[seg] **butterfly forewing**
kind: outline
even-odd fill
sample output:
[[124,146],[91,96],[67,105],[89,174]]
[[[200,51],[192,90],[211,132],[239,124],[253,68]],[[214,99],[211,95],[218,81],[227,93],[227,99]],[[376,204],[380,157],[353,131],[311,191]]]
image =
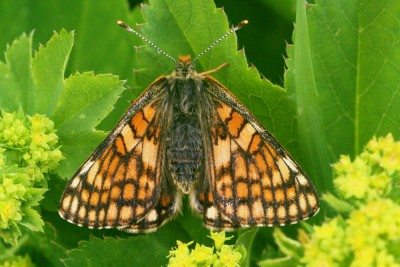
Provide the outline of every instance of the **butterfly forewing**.
[[319,204],[315,190],[308,178],[288,154],[275,140],[257,121],[245,107],[219,83],[210,77],[206,77],[208,90],[213,105],[209,121],[210,139],[208,155],[210,170],[210,176],[209,187],[212,195],[204,197],[204,222],[211,229],[226,229],[251,226],[280,225],[294,223],[300,220],[308,218],[318,212]]
[[162,187],[161,181],[163,160],[162,146],[163,116],[160,112],[163,108],[163,88],[167,80],[163,77],[155,81],[138,99],[124,115],[109,135],[72,178],[64,191],[59,212],[61,216],[69,221],[79,225],[95,228],[113,227],[120,228],[131,228],[130,232],[153,230],[174,213],[176,208],[175,190],[165,191],[162,196],[160,192]]

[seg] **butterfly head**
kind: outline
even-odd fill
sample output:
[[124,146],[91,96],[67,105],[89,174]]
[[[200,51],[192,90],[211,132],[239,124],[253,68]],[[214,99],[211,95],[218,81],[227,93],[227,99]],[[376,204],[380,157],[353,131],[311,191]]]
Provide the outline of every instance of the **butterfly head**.
[[194,66],[192,63],[191,56],[187,55],[185,56],[179,56],[177,65],[174,72],[175,79],[176,78],[180,79],[179,78],[183,79],[191,77],[196,73]]

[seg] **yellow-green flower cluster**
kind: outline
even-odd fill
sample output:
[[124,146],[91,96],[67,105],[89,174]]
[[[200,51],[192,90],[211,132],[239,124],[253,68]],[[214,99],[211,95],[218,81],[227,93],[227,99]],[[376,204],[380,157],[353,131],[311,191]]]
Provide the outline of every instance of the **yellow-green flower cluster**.
[[359,209],[352,211],[348,219],[344,220],[339,217],[333,219],[319,227],[315,227],[309,243],[305,244],[305,253],[302,261],[306,266],[313,267],[321,266],[334,267],[348,266],[355,267],[373,266],[392,267],[400,267],[400,206],[390,199],[372,200]]
[[334,171],[335,175],[334,184],[339,194],[343,197],[357,206],[368,201],[378,199],[387,195],[390,191],[392,186],[398,181],[400,174],[400,142],[395,142],[392,135],[388,134],[386,137],[374,138],[367,144],[363,152],[352,161],[349,156],[342,156],[338,163],[334,164]]
[[9,113],[2,111],[0,122],[0,139],[3,144],[9,147],[23,147],[27,145],[30,141],[30,135],[29,130],[26,124],[25,117],[21,109],[16,113]]
[[182,243],[181,241],[177,241],[177,247],[170,251],[168,267],[240,267],[240,262],[243,257],[243,247],[236,247],[232,245],[226,245],[225,241],[232,239],[225,236],[225,232],[222,232],[217,233],[211,232],[211,239],[213,239],[215,246],[211,247],[203,246],[205,245],[196,244],[194,249],[190,250],[189,246],[194,242]]
[[60,150],[57,146],[58,141],[58,137],[55,132],[54,128],[54,124],[51,120],[44,116],[37,114],[31,117],[28,117],[30,123],[31,137],[31,142],[29,146],[29,150],[23,155],[23,159],[24,159],[28,166],[32,168],[37,181],[39,181],[44,178],[44,174],[48,173],[51,170],[55,169],[58,165],[59,161],[63,158]]
[[62,158],[61,152],[57,146],[58,138],[55,132],[53,122],[43,115],[25,116],[21,108],[18,112],[10,113],[2,111],[0,118],[0,232],[0,236],[6,243],[16,244],[18,237],[21,236],[21,226],[36,231],[42,230],[43,223],[38,212],[33,207],[38,206],[46,189],[46,178],[51,170],[55,169]]
[[[367,266],[400,267],[400,206],[398,197],[399,193],[400,149],[400,142],[395,142],[391,134],[383,138],[374,138],[366,146],[363,152],[352,162],[348,156],[341,157],[340,161],[334,165],[336,177],[334,183],[339,195],[354,207],[349,214],[344,214],[347,218],[337,217],[318,227],[315,227],[309,242],[305,245],[304,256],[300,261],[307,266],[323,266],[332,267],[339,266],[362,267]],[[331,196],[325,200],[335,208],[333,204],[338,202]]]
[[306,263],[306,266],[315,267],[323,266],[340,267],[342,263],[346,260],[347,253],[349,250],[349,246],[345,243],[346,239],[346,234],[344,228],[344,224],[343,220],[339,218],[336,218],[318,227],[315,227],[310,241],[305,247],[305,253],[302,261]]

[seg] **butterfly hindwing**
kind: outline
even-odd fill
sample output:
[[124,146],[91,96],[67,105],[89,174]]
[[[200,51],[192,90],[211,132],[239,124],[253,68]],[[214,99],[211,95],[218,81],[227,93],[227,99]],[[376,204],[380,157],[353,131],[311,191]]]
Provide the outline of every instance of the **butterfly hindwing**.
[[[212,206],[208,200],[208,206],[204,206],[205,225],[211,228],[228,229],[241,227],[291,224],[310,217],[319,211],[319,204],[315,189],[305,174],[288,154],[235,97],[213,78],[206,77],[208,91],[212,102],[211,114],[209,119],[210,129],[210,142],[208,154],[210,169],[209,187],[212,194]],[[214,225],[216,221],[220,226]]]
[[161,196],[161,179],[163,167],[162,138],[163,118],[160,112],[163,96],[161,90],[165,83],[165,77],[161,77],[152,84],[125,113],[117,125],[73,177],[64,191],[59,212],[62,217],[73,223],[94,228],[106,228],[110,227],[121,228],[133,228],[132,232],[151,231],[175,212],[175,197],[174,192]]

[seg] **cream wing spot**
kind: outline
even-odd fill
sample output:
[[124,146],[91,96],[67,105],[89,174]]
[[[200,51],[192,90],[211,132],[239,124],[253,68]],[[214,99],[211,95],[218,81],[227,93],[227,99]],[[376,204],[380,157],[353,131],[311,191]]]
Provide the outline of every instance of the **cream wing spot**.
[[144,144],[143,145],[142,160],[145,165],[145,167],[150,167],[152,170],[156,168],[157,163],[158,145],[159,144],[154,144],[154,142],[152,141],[146,141],[142,143]]
[[107,220],[111,223],[117,218],[118,208],[115,202],[114,202],[110,204],[107,212]]
[[286,218],[286,210],[284,206],[282,205],[280,205],[277,210],[277,214],[279,218],[280,219],[282,220]]
[[309,205],[313,208],[317,206],[318,204],[317,205],[317,200],[314,194],[307,194],[307,198]]
[[[80,174],[84,174],[88,172],[93,165],[93,164],[97,163],[97,166],[94,166],[95,169],[98,169],[98,162],[96,161],[97,162],[92,161],[88,161],[82,168],[80,172]],[[96,171],[97,173],[97,170]]]
[[157,220],[158,216],[157,211],[154,209],[153,209],[148,213],[147,218],[147,219],[149,222],[153,222]]
[[264,209],[262,204],[261,201],[255,201],[252,207],[252,209],[253,217],[258,218],[262,218],[264,215]]
[[282,183],[281,175],[278,170],[274,169],[272,173],[272,183],[274,187],[277,187],[281,185]]
[[72,202],[70,208],[70,213],[74,214],[76,213],[78,209],[79,201],[77,196],[74,196],[72,200]]
[[269,223],[272,223],[273,219],[274,219],[275,215],[273,207],[269,206],[268,205],[266,212],[267,218]]
[[83,220],[86,216],[86,210],[85,206],[81,206],[79,209],[78,216],[80,220]]
[[213,220],[217,219],[218,215],[218,209],[217,211],[216,207],[212,206],[208,208],[206,212],[206,217],[210,219],[214,219]]
[[238,217],[242,218],[243,219],[248,220],[248,219],[250,216],[250,211],[248,206],[246,205],[240,205],[237,210],[237,213]]
[[277,164],[280,171],[281,175],[282,178],[285,182],[289,180],[290,176],[290,172],[288,167],[285,163],[280,157],[277,161]]
[[103,209],[105,208],[101,209],[98,216],[98,220],[101,222],[104,220],[105,216],[105,209]]
[[121,208],[120,215],[120,220],[124,221],[128,221],[128,220],[132,219],[133,215],[133,209],[129,206],[124,206]]
[[230,205],[226,207],[226,214],[230,216],[234,215],[234,209],[232,205]]
[[62,207],[63,211],[65,211],[69,209],[71,203],[71,199],[72,199],[71,195],[68,195],[64,197],[62,203]]
[[284,160],[287,165],[291,170],[293,172],[298,172],[298,168],[297,168],[295,163],[288,157],[283,157],[282,159]]
[[137,145],[140,140],[140,138],[136,138],[135,139],[134,134],[130,126],[128,125],[127,125],[122,129],[121,134],[122,135],[127,151],[128,152],[129,152]]
[[88,214],[88,218],[90,223],[94,223],[96,220],[96,211],[94,210],[90,210]]
[[226,152],[230,150],[230,139],[228,138],[223,139],[219,138],[218,139],[218,143],[217,145],[213,145],[215,146],[214,151],[214,156],[215,166],[218,168],[225,166],[226,166],[230,163],[231,159],[230,157],[230,153],[228,153]]
[[301,174],[298,174],[296,177],[296,179],[299,183],[300,185],[304,186],[308,186],[309,183],[305,176]]
[[299,199],[299,205],[302,211],[305,212],[307,209],[307,204],[305,196],[302,192],[299,196],[298,201]]
[[247,123],[242,130],[239,137],[235,139],[235,140],[241,148],[243,148],[246,152],[248,148],[252,139],[252,137],[255,132],[255,128],[249,123]]
[[292,217],[296,217],[298,213],[298,211],[297,207],[295,203],[293,203],[289,206],[289,210],[288,211],[290,216]]
[[80,176],[76,176],[70,184],[69,186],[72,188],[77,188],[81,181],[81,180]]
[[85,165],[85,166],[81,173],[86,173],[87,169],[89,169],[87,176],[87,182],[88,184],[93,185],[93,184],[96,179],[97,174],[99,169],[99,162],[97,161],[95,162],[90,162],[90,164]]

